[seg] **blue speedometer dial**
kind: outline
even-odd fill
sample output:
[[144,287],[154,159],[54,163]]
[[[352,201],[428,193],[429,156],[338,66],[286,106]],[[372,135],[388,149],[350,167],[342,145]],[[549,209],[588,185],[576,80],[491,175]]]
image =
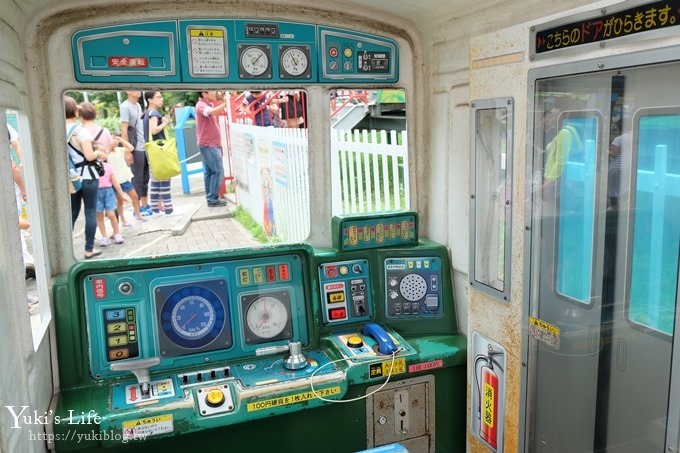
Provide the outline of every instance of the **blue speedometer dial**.
[[162,329],[171,341],[179,346],[192,349],[200,348],[209,344],[219,336],[225,324],[225,310],[218,296],[212,290],[196,285],[190,285],[177,290],[168,297],[161,310],[160,316]]

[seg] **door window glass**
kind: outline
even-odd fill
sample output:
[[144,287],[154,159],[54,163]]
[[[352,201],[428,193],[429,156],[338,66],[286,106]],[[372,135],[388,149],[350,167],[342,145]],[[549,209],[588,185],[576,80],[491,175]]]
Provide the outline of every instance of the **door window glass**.
[[555,287],[557,293],[576,301],[586,304],[590,302],[593,242],[593,232],[595,208],[595,193],[596,149],[599,122],[597,113],[577,111],[562,114],[558,120],[558,133],[546,147],[546,168],[544,174],[544,199],[555,196],[554,202],[558,210],[558,220]]
[[634,142],[637,158],[634,184],[636,212],[634,223],[629,316],[632,322],[669,335],[673,333],[675,315],[676,292],[678,287],[678,249],[680,242],[680,216],[677,211],[680,200],[680,109],[643,110],[636,118]]

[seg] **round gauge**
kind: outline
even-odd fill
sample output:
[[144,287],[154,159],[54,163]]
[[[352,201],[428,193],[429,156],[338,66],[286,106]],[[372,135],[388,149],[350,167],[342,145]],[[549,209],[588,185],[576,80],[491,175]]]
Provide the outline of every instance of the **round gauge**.
[[240,59],[241,66],[247,75],[254,77],[262,76],[269,68],[269,56],[265,50],[262,47],[252,46],[244,49],[241,54]]
[[198,286],[188,286],[176,291],[167,299],[161,311],[161,322],[163,330],[173,343],[186,348],[197,348],[205,346],[218,337],[225,323],[225,314],[223,306],[219,299],[211,290]]
[[282,70],[290,76],[297,77],[305,74],[309,66],[309,57],[300,47],[289,47],[282,53],[280,62]]
[[265,339],[270,339],[279,335],[286,327],[290,317],[288,309],[282,301],[276,298],[269,296],[263,296],[253,301],[248,307],[246,313],[246,322],[249,329],[255,336]]
[[214,327],[216,319],[215,309],[208,300],[201,296],[187,296],[175,305],[171,313],[171,321],[174,331],[180,336],[187,339],[191,339],[200,338],[204,336]]

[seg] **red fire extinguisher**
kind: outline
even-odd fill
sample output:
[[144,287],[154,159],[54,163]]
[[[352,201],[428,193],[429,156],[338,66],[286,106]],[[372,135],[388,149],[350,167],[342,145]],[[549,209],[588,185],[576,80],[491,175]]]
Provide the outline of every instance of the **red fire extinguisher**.
[[[478,414],[480,423],[479,434],[481,438],[489,444],[493,449],[497,449],[498,419],[498,409],[499,379],[497,374],[494,370],[494,366],[501,369],[500,365],[492,356],[503,353],[500,351],[494,351],[490,345],[487,355],[478,355],[475,359],[475,377],[477,382],[479,399]],[[479,369],[479,373],[481,377],[477,375],[477,363],[484,362]]]
[[497,445],[498,402],[498,377],[492,367],[492,361],[490,366],[484,365],[481,368],[482,398],[480,402],[481,410],[482,414],[480,424],[480,436],[495,449]]

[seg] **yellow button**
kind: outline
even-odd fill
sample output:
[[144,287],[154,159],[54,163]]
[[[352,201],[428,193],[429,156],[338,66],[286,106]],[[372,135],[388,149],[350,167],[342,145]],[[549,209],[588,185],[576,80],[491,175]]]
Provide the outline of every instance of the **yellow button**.
[[217,407],[224,403],[225,399],[224,395],[221,390],[214,389],[209,392],[206,397],[206,402],[208,406],[213,407]]
[[362,347],[364,343],[363,342],[362,338],[358,336],[352,336],[348,338],[347,342],[347,346],[353,348],[358,348]]
[[343,52],[345,57],[348,58],[352,57],[353,53],[353,52],[352,48],[347,47],[346,49],[345,47]]

